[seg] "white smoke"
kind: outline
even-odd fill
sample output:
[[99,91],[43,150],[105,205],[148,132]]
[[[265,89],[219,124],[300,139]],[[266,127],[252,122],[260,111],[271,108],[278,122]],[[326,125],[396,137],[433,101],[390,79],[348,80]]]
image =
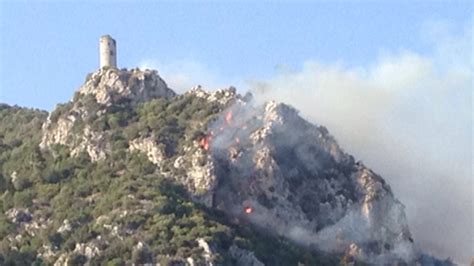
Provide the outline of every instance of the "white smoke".
[[159,71],[159,75],[164,79],[170,88],[179,93],[183,93],[196,85],[201,85],[206,88],[221,88],[228,87],[228,84],[232,84],[236,86],[242,87],[241,81],[233,79],[229,77],[225,77],[216,69],[211,69],[207,66],[198,62],[191,60],[179,60],[165,63],[150,59],[145,59],[138,63],[139,69],[155,69]]
[[406,205],[409,223],[415,239],[423,249],[437,256],[452,258],[466,264],[472,254],[474,234],[473,230],[472,131],[472,48],[472,28],[468,27],[461,36],[446,35],[446,32],[434,32],[431,36],[435,38],[434,53],[428,56],[406,51],[382,55],[371,67],[359,68],[348,68],[339,64],[327,65],[312,61],[305,62],[303,70],[280,74],[269,80],[253,81],[252,90],[260,101],[274,99],[291,104],[301,111],[302,115],[314,122],[325,125],[336,138],[342,147],[382,175],[391,185],[396,196]]

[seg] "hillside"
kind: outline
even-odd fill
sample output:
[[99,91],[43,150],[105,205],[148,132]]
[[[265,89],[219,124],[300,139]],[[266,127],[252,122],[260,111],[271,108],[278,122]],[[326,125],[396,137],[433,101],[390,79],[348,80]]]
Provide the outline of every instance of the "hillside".
[[325,127],[311,124],[300,117],[295,109],[282,103],[270,102],[262,106],[254,106],[251,95],[238,95],[234,87],[209,93],[198,86],[180,96],[172,91],[154,70],[121,70],[105,68],[89,75],[70,102],[58,105],[52,113],[4,105],[0,105],[0,263],[8,265],[46,264],[63,265],[102,264],[115,265],[157,263],[164,265],[327,265],[363,263],[412,264],[432,260],[421,255],[414,244],[406,220],[403,206],[394,196],[388,184],[378,175],[343,151]]

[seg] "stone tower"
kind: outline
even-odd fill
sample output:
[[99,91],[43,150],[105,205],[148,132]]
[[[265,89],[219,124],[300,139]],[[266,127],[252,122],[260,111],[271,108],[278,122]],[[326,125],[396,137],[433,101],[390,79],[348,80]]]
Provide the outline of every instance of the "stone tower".
[[117,68],[116,57],[116,41],[109,35],[105,35],[100,38],[100,48],[99,46],[100,54],[100,68],[107,67]]

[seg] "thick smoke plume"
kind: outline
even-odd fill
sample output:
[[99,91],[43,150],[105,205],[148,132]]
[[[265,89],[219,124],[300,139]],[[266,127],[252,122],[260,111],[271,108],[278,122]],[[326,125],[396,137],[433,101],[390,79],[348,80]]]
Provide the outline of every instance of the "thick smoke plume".
[[396,195],[406,206],[410,226],[416,242],[425,250],[437,256],[453,258],[462,263],[467,263],[474,248],[473,216],[472,145],[472,100],[471,95],[473,83],[472,74],[473,67],[471,55],[472,26],[460,36],[454,36],[439,32],[430,32],[436,44],[430,57],[407,51],[381,56],[375,64],[366,68],[349,68],[339,65],[326,65],[313,61],[307,62],[302,70],[279,74],[275,78],[253,82],[252,91],[260,101],[274,99],[291,104],[301,111],[302,115],[312,121],[326,126],[339,142],[342,147],[382,175],[391,185]]

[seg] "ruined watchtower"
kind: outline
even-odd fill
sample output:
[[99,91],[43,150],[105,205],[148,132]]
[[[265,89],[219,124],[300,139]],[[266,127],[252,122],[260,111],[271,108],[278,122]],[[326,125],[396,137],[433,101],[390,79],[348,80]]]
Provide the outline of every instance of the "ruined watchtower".
[[115,68],[117,67],[116,58],[116,41],[109,35],[105,35],[100,38],[100,48],[99,46],[100,54],[100,68],[106,67],[111,67]]

